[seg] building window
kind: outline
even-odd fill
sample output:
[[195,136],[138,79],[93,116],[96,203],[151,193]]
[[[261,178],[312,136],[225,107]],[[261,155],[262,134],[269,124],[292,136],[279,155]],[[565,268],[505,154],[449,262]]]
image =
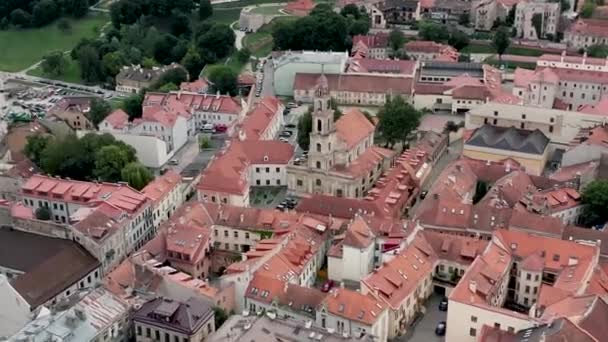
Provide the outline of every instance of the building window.
[[531,280],[531,273],[526,273],[526,280],[529,280],[527,281]]
[[498,111],[494,111],[494,116],[498,116]]
[[234,231],[234,238],[238,238],[238,231]]
[[270,169],[268,166],[266,169],[266,173],[270,173]]
[[280,172],[280,168],[278,167],[276,167],[275,172],[278,173]]
[[500,329],[501,325],[500,323],[494,323],[494,328],[499,329]]
[[260,168],[258,168],[256,167],[255,171],[256,169],[256,173],[259,173],[260,172]]
[[515,331],[514,327],[508,327],[508,332],[510,333],[514,333]]
[[476,329],[474,328],[470,328],[469,333],[470,336],[475,337],[476,335]]
[[523,129],[525,128],[525,123],[523,122],[521,123],[520,124],[520,128]]
[[471,316],[471,322],[476,323],[477,321],[477,317],[475,316]]
[[318,186],[321,186],[322,184],[322,183],[321,179],[316,179],[315,183],[317,187]]
[[245,239],[247,239],[247,241],[250,237],[249,233],[245,233]]
[[321,145],[322,144],[318,143],[316,145],[316,150],[317,152],[321,152]]
[[319,161],[316,162],[316,167],[317,169],[321,169],[321,162]]
[[257,179],[259,180],[256,180],[256,185],[261,185],[261,180]]
[[296,180],[296,182],[297,186],[301,186],[303,185],[303,181],[300,179]]
[[137,335],[140,336],[142,335],[142,331],[141,326],[137,326]]
[[150,338],[151,336],[151,332],[150,328],[146,328],[146,337]]
[[336,196],[339,197],[343,197],[343,190],[341,189],[337,189],[336,192]]
[[496,125],[497,125],[497,119],[493,119],[493,124]]
[[227,230],[224,230],[224,236],[227,237],[229,236],[229,234]]

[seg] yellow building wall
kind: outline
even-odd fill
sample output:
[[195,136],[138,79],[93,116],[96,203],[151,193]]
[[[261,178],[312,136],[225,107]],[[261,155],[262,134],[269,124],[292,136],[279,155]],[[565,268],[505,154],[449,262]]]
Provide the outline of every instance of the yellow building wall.
[[537,159],[529,158],[507,154],[495,153],[483,152],[469,149],[465,144],[463,151],[463,155],[475,159],[482,160],[499,161],[506,158],[511,158],[515,160],[525,167],[526,173],[539,176],[542,175],[543,170],[546,163],[547,157],[547,149],[541,157]]

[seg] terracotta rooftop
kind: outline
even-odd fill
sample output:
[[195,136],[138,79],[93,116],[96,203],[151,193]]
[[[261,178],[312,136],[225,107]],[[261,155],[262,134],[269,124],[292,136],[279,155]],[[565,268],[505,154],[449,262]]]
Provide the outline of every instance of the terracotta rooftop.
[[94,206],[104,202],[123,210],[130,214],[138,212],[147,202],[146,196],[140,192],[124,184],[104,183],[96,183],[55,178],[41,175],[33,175],[21,188],[23,195],[28,197],[61,199],[66,202],[82,205]]
[[336,288],[325,298],[320,307],[325,308],[330,314],[363,324],[370,326],[374,325],[386,308],[386,304],[370,295],[364,295],[359,292],[342,288]]
[[171,193],[171,191],[181,184],[182,176],[172,169],[170,169],[160,176],[156,178],[140,191],[149,198],[152,202],[158,202],[162,200]]
[[243,194],[249,186],[247,173],[252,165],[265,165],[263,164],[276,165],[278,164],[285,165],[293,158],[294,151],[293,146],[279,141],[269,140],[251,140],[241,141],[233,139],[224,150],[218,152],[208,165],[203,171],[197,188],[201,190],[215,191],[233,194]]
[[356,217],[351,224],[347,227],[343,243],[344,245],[359,249],[364,249],[370,246],[374,241],[375,236],[373,234],[371,229],[362,217]]
[[388,48],[388,39],[389,35],[383,32],[379,32],[374,34],[361,35],[357,35],[353,36],[352,41],[354,47],[359,44],[363,44],[369,48]]
[[583,64],[602,66],[606,66],[606,58],[599,58],[576,56],[568,56],[564,53],[562,54],[544,54],[537,58],[537,63],[548,62],[561,62],[573,64]]
[[[410,96],[413,90],[413,79],[409,78],[395,77],[390,75],[378,74],[369,74],[363,75],[346,73],[338,75],[334,74],[330,74],[326,75],[328,80],[329,90],[336,92],[380,93],[387,94]],[[310,90],[315,87],[319,74],[296,73],[294,84],[294,90]]]
[[128,114],[121,109],[116,109],[106,117],[103,121],[103,122],[107,123],[114,129],[121,129],[125,128],[128,124],[129,120],[129,118]]
[[203,93],[208,89],[209,85],[209,83],[205,80],[201,78],[191,82],[184,82],[180,84],[180,90],[189,92],[198,93]]
[[370,73],[393,74],[398,74],[406,76],[413,76],[416,69],[416,62],[407,60],[378,59],[364,58],[351,58],[348,63],[347,72],[350,73]]
[[240,129],[245,136],[245,140],[259,140],[260,138],[268,128],[273,119],[277,116],[282,114],[282,110],[283,106],[279,100],[275,97],[264,97],[261,101],[257,103],[253,109],[246,115],[240,125]]
[[255,274],[249,283],[245,293],[245,298],[266,304],[271,304],[274,300],[281,307],[297,312],[301,312],[308,315],[314,315],[314,311],[321,303],[327,295],[319,290],[314,288],[303,287],[298,285],[286,282],[260,274]]
[[398,309],[405,298],[418,288],[419,282],[428,277],[432,271],[437,257],[433,249],[426,239],[422,234],[417,234],[411,244],[392,259],[384,264],[380,268],[369,275],[360,282],[364,286],[394,309]]
[[577,111],[583,113],[601,115],[605,115],[608,111],[608,96],[604,95],[600,100],[599,102],[594,105],[584,105],[580,107],[579,107]]
[[567,31],[568,32],[575,34],[591,35],[594,36],[604,37],[608,36],[608,21],[604,20],[592,19],[586,19],[580,18],[569,27]]

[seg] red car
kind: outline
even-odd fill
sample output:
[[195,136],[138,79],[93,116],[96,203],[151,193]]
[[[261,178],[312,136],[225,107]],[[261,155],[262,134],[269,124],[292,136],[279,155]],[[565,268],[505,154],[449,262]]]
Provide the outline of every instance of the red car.
[[334,281],[330,280],[327,280],[323,285],[321,289],[322,292],[329,292],[334,285]]
[[228,127],[226,125],[222,124],[218,124],[214,126],[216,132],[218,133],[222,133],[226,132]]

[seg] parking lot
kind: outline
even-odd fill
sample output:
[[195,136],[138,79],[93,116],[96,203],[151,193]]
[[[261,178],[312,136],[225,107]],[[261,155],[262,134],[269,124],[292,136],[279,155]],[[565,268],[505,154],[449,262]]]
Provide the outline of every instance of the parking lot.
[[409,333],[394,340],[401,342],[441,342],[445,341],[445,337],[435,335],[435,329],[439,321],[447,321],[447,311],[440,311],[438,306],[443,296],[432,294],[425,305],[426,311],[423,317],[417,322]]

